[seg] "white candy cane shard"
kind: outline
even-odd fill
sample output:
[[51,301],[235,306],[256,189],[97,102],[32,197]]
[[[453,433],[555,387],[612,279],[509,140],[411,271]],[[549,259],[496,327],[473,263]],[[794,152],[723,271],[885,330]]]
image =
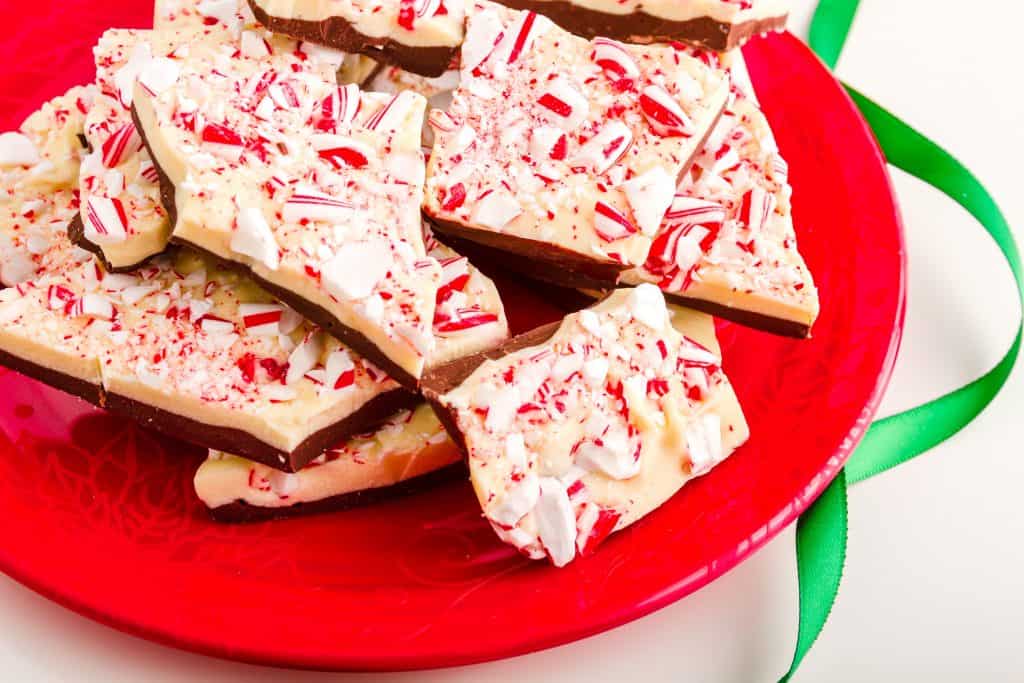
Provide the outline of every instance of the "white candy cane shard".
[[656,331],[663,330],[668,320],[668,313],[663,293],[656,285],[645,283],[634,288],[630,293],[628,299],[628,306],[633,318]]
[[287,385],[294,384],[316,366],[323,350],[323,335],[316,331],[310,331],[303,340],[291,353],[288,360],[288,369],[285,379]]
[[321,276],[324,286],[331,295],[340,300],[356,300],[365,298],[375,291],[378,284],[386,278],[393,262],[393,256],[386,246],[376,242],[358,242],[343,244],[329,261],[321,266]]
[[539,126],[531,131],[530,153],[537,162],[547,159],[556,160],[565,160],[567,152],[567,137],[561,129],[553,126]]
[[86,203],[86,209],[83,224],[85,237],[91,242],[98,244],[113,244],[122,242],[127,239],[127,217],[122,203],[119,199],[96,196],[91,196]]
[[719,416],[714,414],[705,414],[694,420],[686,430],[686,437],[693,476],[702,475],[709,471],[724,458],[723,446],[721,436],[721,421]]
[[66,309],[69,316],[76,317],[88,317],[105,320],[113,320],[116,310],[110,300],[102,295],[94,293],[86,293],[80,298],[72,302]]
[[488,511],[488,517],[494,522],[506,528],[514,527],[524,516],[534,509],[540,496],[540,478],[535,474],[531,472],[524,475],[521,480],[512,484],[507,490],[503,499]]
[[575,556],[576,522],[572,504],[564,486],[557,478],[543,476],[540,480],[540,494],[534,512],[540,539],[552,562],[557,567],[566,566]]
[[661,225],[663,219],[673,200],[676,186],[675,179],[669,176],[661,166],[652,169],[643,174],[623,183],[620,187],[629,202],[634,218],[642,233],[647,236],[653,236]]
[[582,146],[570,161],[570,165],[586,167],[598,175],[604,174],[624,156],[633,142],[633,135],[631,130],[620,121],[615,120],[609,122],[596,134]]
[[31,140],[22,134],[14,132],[0,134],[0,168],[23,166],[28,167],[33,166],[39,162],[41,158],[35,146]]
[[174,61],[163,56],[152,60],[143,67],[138,76],[138,83],[153,96],[158,96],[176,82],[180,73],[180,66]]
[[298,223],[306,221],[340,222],[350,215],[354,207],[351,203],[335,198],[307,186],[298,186],[283,207],[282,216],[285,221],[291,223]]
[[496,190],[488,193],[478,201],[474,216],[476,223],[493,230],[500,230],[522,213],[522,209],[517,200],[511,194],[504,190]]
[[247,256],[271,270],[277,270],[280,262],[279,248],[270,226],[259,209],[250,207],[241,210],[238,215],[236,229],[232,236],[230,247],[234,252]]
[[690,137],[696,132],[692,122],[674,98],[662,86],[650,85],[643,89],[640,96],[640,104],[642,112],[654,132],[662,137]]
[[465,39],[462,46],[460,63],[463,74],[472,75],[478,68],[482,66],[495,51],[504,34],[504,28],[497,11],[491,9],[487,9],[474,14],[469,21]]

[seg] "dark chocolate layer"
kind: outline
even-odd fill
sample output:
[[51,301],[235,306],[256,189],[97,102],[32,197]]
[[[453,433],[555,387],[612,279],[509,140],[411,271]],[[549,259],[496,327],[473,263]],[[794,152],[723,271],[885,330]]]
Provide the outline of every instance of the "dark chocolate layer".
[[233,523],[248,523],[288,518],[320,513],[339,511],[379,502],[393,498],[422,492],[437,485],[461,479],[467,476],[466,468],[463,463],[458,463],[388,486],[357,491],[330,497],[317,501],[278,508],[269,508],[254,506],[240,500],[208,510],[211,516],[216,522]]
[[315,21],[271,16],[259,6],[255,0],[249,0],[249,4],[257,20],[272,31],[298,39],[324,45],[350,53],[363,54],[380,61],[392,64],[408,71],[430,77],[440,76],[448,69],[459,50],[459,46],[411,46],[392,40],[367,36],[357,31],[354,26],[340,17],[331,17],[321,21]]
[[430,369],[424,376],[421,385],[423,394],[454,443],[466,454],[467,449],[464,435],[458,425],[453,412],[440,401],[441,397],[461,384],[481,365],[488,360],[496,360],[522,349],[542,344],[552,338],[562,323],[554,322],[516,336],[494,349],[461,358],[439,367]]
[[127,417],[157,432],[201,446],[233,453],[284,471],[297,471],[320,455],[331,446],[352,436],[370,431],[400,410],[413,408],[421,400],[412,393],[398,389],[378,395],[344,419],[312,434],[290,452],[273,447],[242,429],[209,425],[108,391],[101,386],[48,368],[0,349],[0,364],[55,388],[83,399],[114,414]]
[[[207,255],[246,275],[274,296],[287,304],[304,317],[316,324],[343,343],[378,366],[399,383],[413,391],[418,388],[418,380],[388,357],[369,339],[359,332],[345,325],[327,310],[297,295],[289,290],[256,275],[249,266],[238,262],[224,260],[219,256],[189,241],[172,236],[171,241]],[[174,184],[162,168],[157,157],[149,145],[145,131],[133,106],[132,115],[144,144],[149,152],[159,179],[162,202],[173,226],[177,219]]]
[[79,212],[72,220],[68,226],[67,231],[68,237],[71,242],[80,248],[93,254],[101,263],[107,272],[118,273],[128,273],[142,267],[153,255],[149,256],[137,263],[125,266],[115,267],[109,262],[100,246],[90,241],[85,237],[83,221]]
[[718,51],[725,51],[740,46],[753,36],[770,31],[783,29],[787,20],[787,15],[733,24],[720,22],[706,16],[683,21],[672,21],[641,12],[629,14],[611,14],[583,7],[564,0],[500,0],[501,4],[517,9],[530,10],[546,16],[567,30],[588,39],[600,36],[621,40],[625,42],[646,44],[681,41]]
[[800,339],[810,338],[811,326],[797,321],[774,317],[713,302],[671,293],[665,291],[665,298],[669,303],[687,307],[693,309],[752,328],[782,336]]
[[114,413],[125,416],[155,431],[202,446],[235,454],[287,472],[296,472],[337,443],[355,435],[369,432],[400,410],[412,408],[420,402],[418,397],[402,389],[396,389],[377,396],[340,421],[312,434],[290,452],[273,447],[244,430],[207,424],[105,391],[106,408]]

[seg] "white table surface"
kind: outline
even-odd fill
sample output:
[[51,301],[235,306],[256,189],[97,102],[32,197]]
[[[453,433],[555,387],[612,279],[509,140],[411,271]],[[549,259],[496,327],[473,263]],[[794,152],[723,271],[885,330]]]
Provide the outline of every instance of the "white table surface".
[[[1020,491],[1024,476],[1024,372],[1019,366],[1009,385],[984,416],[957,437],[926,456],[850,491],[850,545],[842,589],[830,623],[796,679],[800,681],[1010,681],[1024,678],[1024,656],[1020,655],[1024,604],[1024,524]],[[334,683],[378,679],[389,682],[564,681],[698,681],[747,683],[775,681],[788,665],[795,638],[798,603],[792,528],[730,574],[683,601],[630,625],[565,647],[497,663],[435,672],[379,676],[294,672],[243,665],[181,652],[116,632],[62,609],[0,574],[0,681],[288,681]],[[1024,134],[1019,51],[1024,12],[1017,0],[989,0],[964,8],[948,0],[864,0],[838,73],[952,151],[987,184],[1022,239]],[[999,262],[996,250],[965,212],[930,188],[894,171],[907,226],[911,269],[909,310],[903,349],[882,413],[905,409],[976,377],[989,368],[1011,342],[1017,311],[1008,270]],[[814,0],[795,0],[792,29],[803,36]]]

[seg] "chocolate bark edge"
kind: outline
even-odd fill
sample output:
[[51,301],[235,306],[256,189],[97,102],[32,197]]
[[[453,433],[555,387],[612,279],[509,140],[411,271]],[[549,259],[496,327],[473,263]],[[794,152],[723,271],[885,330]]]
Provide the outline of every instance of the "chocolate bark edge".
[[247,1],[257,20],[271,31],[309,42],[325,45],[349,53],[359,53],[427,77],[438,77],[446,71],[460,48],[443,46],[419,47],[406,45],[394,40],[367,36],[356,30],[353,25],[339,17],[332,17],[319,21],[278,17],[270,15],[257,4],[256,0]]
[[545,16],[568,31],[589,39],[601,36],[632,43],[661,43],[680,41],[721,52],[740,46],[752,36],[784,28],[788,18],[788,14],[734,24],[717,21],[707,16],[681,21],[675,21],[661,18],[642,12],[627,14],[613,14],[583,7],[566,0],[501,0],[501,4],[520,10],[529,10]]
[[562,321],[556,321],[519,335],[490,350],[470,355],[429,370],[425,374],[421,383],[422,392],[451,439],[464,454],[468,452],[464,435],[458,425],[453,411],[441,402],[442,396],[461,384],[478,368],[488,360],[497,360],[522,349],[541,344],[551,339],[562,325]]
[[290,452],[273,447],[241,429],[211,425],[109,392],[105,392],[105,407],[111,412],[129,418],[146,427],[163,434],[188,441],[202,447],[229,452],[286,472],[296,472],[321,455],[331,446],[352,436],[368,432],[399,411],[418,404],[418,397],[400,388],[377,396],[343,419],[310,435]]
[[737,323],[747,327],[781,336],[799,339],[808,339],[811,335],[811,325],[797,321],[770,316],[714,302],[672,293],[664,292],[666,300],[671,304],[675,304],[706,313],[719,318]]
[[103,386],[45,367],[4,350],[0,350],[0,364],[33,379],[123,417],[128,418],[152,430],[202,447],[231,452],[280,470],[295,472],[319,456],[331,446],[347,438],[368,432],[401,410],[414,407],[421,400],[412,393],[398,389],[376,396],[347,417],[312,434],[290,452],[273,447],[247,432],[236,428],[209,425],[106,390]]
[[285,507],[258,507],[239,500],[207,510],[213,520],[220,523],[250,523],[291,518],[330,512],[337,512],[423,492],[438,485],[460,480],[469,475],[464,462],[457,462],[434,471],[387,486],[361,490],[333,496],[316,501],[307,502]]
[[106,271],[110,273],[129,273],[143,266],[159,253],[151,255],[134,264],[116,267],[111,264],[105,255],[100,246],[86,238],[84,232],[84,224],[80,213],[77,213],[69,224],[67,230],[68,239],[76,246],[90,253],[98,259]]
[[500,263],[509,269],[534,279],[569,288],[592,288],[603,289],[617,284],[621,275],[629,267],[616,262],[604,262],[586,258],[570,250],[544,242],[491,231],[468,227],[460,223],[423,214],[436,229],[435,235],[439,240],[451,247],[453,242],[448,237],[456,238],[463,248],[468,248],[479,258],[495,263]]
[[86,401],[91,404],[101,408],[105,407],[105,399],[106,395],[102,386],[73,376],[62,373],[10,353],[4,350],[0,350],[0,365],[66,393]]
[[[290,291],[255,274],[250,266],[234,261],[228,261],[214,253],[187,240],[172,236],[171,243],[182,245],[216,260],[224,265],[247,276],[272,295],[286,303],[305,318],[311,321],[379,367],[400,384],[410,390],[415,391],[418,387],[418,379],[390,359],[365,335],[345,325],[326,309],[303,298]],[[133,105],[132,116],[144,145],[149,153],[159,179],[161,199],[173,227],[177,219],[174,185],[161,166],[157,157],[151,149],[143,126]]]

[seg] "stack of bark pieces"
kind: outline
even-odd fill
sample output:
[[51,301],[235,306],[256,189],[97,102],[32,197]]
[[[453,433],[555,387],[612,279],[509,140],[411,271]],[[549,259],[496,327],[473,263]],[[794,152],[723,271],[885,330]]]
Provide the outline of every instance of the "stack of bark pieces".
[[[217,520],[246,521],[340,508],[419,487],[468,470],[484,514],[500,538],[528,556],[564,565],[662,504],[690,479],[708,472],[748,439],[747,425],[722,366],[710,313],[783,335],[807,337],[819,308],[813,280],[796,248],[786,169],[735,48],[754,35],[784,26],[785,6],[773,0],[656,2],[397,0],[157,0],[153,30],[109,30],[95,47],[96,81],[48,102],[17,130],[0,136],[0,362],[100,406],[211,450],[195,479],[197,493]],[[549,298],[567,299],[568,289],[598,300],[558,322],[511,338],[498,288],[477,266],[514,272]]]

